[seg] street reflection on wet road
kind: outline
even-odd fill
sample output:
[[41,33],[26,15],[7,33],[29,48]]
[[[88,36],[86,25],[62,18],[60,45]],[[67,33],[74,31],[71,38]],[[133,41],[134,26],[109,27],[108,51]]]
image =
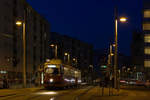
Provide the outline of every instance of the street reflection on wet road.
[[59,92],[52,91],[49,91],[45,92],[38,92],[34,94],[43,95],[57,95],[58,93]]

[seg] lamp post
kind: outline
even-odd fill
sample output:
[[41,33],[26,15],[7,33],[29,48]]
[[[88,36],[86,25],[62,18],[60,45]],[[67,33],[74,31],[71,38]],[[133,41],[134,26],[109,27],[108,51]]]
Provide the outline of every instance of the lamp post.
[[[115,46],[114,59],[114,87],[117,88],[119,87],[119,83],[118,85],[116,84],[120,82],[116,82],[119,81],[117,77],[117,72],[118,64],[118,60],[116,59],[118,59],[117,55],[118,51],[118,17],[117,6],[115,9]],[[127,18],[125,17],[121,17],[119,18],[120,22],[124,22],[123,23],[127,21]]]
[[22,34],[23,38],[23,86],[25,89],[26,85],[26,26],[25,28],[26,24],[25,26],[25,21],[16,21],[16,25],[20,27],[23,26],[23,36]]
[[78,63],[77,58],[73,58],[74,63],[75,61],[75,65],[77,68],[77,61]]
[[54,47],[55,47],[55,57],[57,60],[57,45],[52,44],[49,46]]
[[68,65],[70,62],[70,54],[68,53],[64,53],[64,55],[68,57]]

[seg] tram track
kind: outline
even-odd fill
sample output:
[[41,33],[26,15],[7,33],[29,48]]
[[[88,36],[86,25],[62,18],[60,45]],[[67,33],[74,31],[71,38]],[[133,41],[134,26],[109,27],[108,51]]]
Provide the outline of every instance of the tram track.
[[[63,94],[57,95],[57,96],[54,96],[50,98],[50,100],[52,99],[52,100],[61,100],[63,96],[64,97],[64,96],[69,96],[70,94],[72,97],[74,94],[77,94],[74,96],[73,100],[80,100],[80,98],[82,95],[84,95],[89,92],[92,88],[95,88],[93,86],[88,86],[88,87],[86,87],[86,90],[85,87],[79,88],[78,89],[73,89],[65,93],[62,93]],[[83,92],[79,93],[79,91],[81,91],[81,89],[83,90],[83,89],[85,89]],[[79,93],[79,94],[78,93]],[[70,100],[71,100],[71,99]]]
[[[68,89],[64,90],[60,91],[62,90],[54,91],[59,93],[55,95],[57,96],[49,95],[47,95],[48,98],[56,98],[54,99],[48,99],[49,100],[61,100],[60,98],[64,96],[69,96],[69,95],[71,96],[72,94],[76,94],[75,99],[72,100],[80,100],[76,98],[80,98],[80,96],[85,95],[89,90],[93,88],[92,86],[82,86],[84,87],[76,88]],[[12,95],[8,95],[1,97],[0,96],[0,100],[11,100],[9,99],[14,100],[20,100],[19,98],[24,98],[21,100],[41,100],[40,98],[42,98],[46,96],[46,95],[41,95],[36,93],[40,92],[38,93],[42,92],[40,93],[45,92],[50,92],[54,90],[39,90],[41,91],[36,92],[38,91],[34,92],[29,92],[27,93],[23,92],[21,93],[17,92]],[[78,94],[78,91],[83,91],[82,93]],[[43,100],[47,100],[47,99],[43,99]]]
[[91,87],[89,88],[80,94],[75,97],[74,100],[80,100],[81,97],[85,95],[91,90],[95,87]]
[[[58,92],[58,95],[50,97],[50,98],[54,98],[52,100],[62,100],[57,98],[59,98],[66,95],[70,95],[74,92],[76,92],[76,90],[83,89],[85,88],[85,86],[80,88],[66,89],[68,91],[63,91],[66,93],[61,93],[59,94]],[[35,95],[37,96],[32,96],[24,100],[36,100],[43,96],[44,98],[44,95]],[[51,100],[52,99],[49,99],[47,100]]]

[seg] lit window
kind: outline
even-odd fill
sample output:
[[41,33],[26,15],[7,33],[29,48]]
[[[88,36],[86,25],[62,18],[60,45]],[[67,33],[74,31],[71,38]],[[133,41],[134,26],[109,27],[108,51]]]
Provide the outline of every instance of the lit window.
[[145,60],[144,63],[144,67],[150,67],[150,58],[149,60]]
[[149,43],[150,43],[150,35],[148,34],[144,36],[144,42]]
[[144,53],[150,55],[150,47],[146,47],[144,51]]
[[145,10],[144,13],[144,18],[150,18],[150,8],[149,10]]
[[147,24],[143,24],[143,30],[150,30],[150,24],[148,22]]

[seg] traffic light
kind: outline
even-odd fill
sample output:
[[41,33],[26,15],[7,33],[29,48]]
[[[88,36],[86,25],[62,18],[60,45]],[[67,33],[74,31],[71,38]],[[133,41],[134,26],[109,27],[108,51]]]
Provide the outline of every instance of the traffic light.
[[108,66],[106,65],[101,65],[100,67],[100,71],[104,73],[108,72],[109,70]]
[[106,65],[102,65],[101,68],[105,68],[104,69],[108,67]]

